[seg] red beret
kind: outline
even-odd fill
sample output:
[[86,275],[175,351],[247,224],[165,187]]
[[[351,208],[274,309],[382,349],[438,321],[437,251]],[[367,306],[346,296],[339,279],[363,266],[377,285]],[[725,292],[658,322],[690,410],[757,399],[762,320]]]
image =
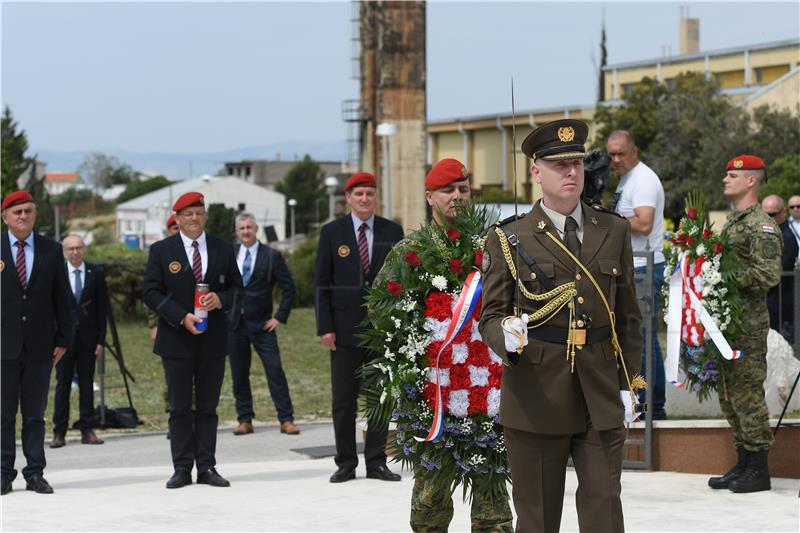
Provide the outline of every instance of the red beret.
[[347,181],[345,185],[345,191],[348,191],[355,187],[359,186],[366,187],[376,187],[376,181],[375,176],[367,172],[363,172],[352,175]]
[[468,176],[468,172],[465,166],[459,160],[448,158],[441,160],[432,167],[425,180],[425,186],[427,190],[435,190],[441,188],[454,182],[466,180]]
[[765,169],[765,165],[762,159],[756,156],[750,155],[739,155],[728,162],[727,165],[726,170],[760,170]]
[[27,191],[23,190],[19,190],[7,195],[3,200],[2,205],[2,209],[4,210],[15,205],[26,203],[33,203],[33,199]]
[[202,194],[197,192],[189,192],[180,196],[175,202],[173,206],[173,211],[177,213],[191,206],[204,206],[204,198]]
[[175,214],[172,214],[167,220],[166,224],[166,228],[168,229],[172,226],[176,224],[177,224],[177,218]]

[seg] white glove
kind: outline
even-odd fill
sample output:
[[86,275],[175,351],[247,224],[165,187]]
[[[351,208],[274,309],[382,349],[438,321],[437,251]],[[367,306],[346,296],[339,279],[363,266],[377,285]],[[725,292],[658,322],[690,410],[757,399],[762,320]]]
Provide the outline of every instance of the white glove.
[[521,353],[523,347],[528,344],[527,329],[528,315],[523,313],[520,317],[514,316],[505,317],[500,325],[503,329],[505,346],[507,352],[512,352]]
[[625,422],[628,423],[634,422],[642,413],[633,413],[633,399],[630,391],[626,390],[620,390],[620,397],[624,406],[624,410]]

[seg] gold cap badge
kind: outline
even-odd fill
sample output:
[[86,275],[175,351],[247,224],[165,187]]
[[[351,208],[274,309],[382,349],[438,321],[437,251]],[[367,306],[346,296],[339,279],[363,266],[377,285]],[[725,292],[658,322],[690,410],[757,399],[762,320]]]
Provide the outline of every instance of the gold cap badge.
[[176,274],[181,271],[181,266],[180,262],[176,261],[173,261],[169,263],[168,268],[171,274]]
[[741,160],[735,160],[733,163],[734,168],[736,168],[738,169],[743,167],[744,166],[744,162]]
[[575,136],[575,132],[574,127],[569,126],[559,128],[557,134],[560,141],[565,142],[572,142]]
[[350,248],[346,245],[341,245],[338,249],[338,255],[343,258],[347,257],[350,253]]

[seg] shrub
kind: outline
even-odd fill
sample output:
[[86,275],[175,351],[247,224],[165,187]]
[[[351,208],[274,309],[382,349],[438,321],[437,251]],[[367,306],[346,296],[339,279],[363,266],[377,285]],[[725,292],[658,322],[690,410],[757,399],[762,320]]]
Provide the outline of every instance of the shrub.
[[314,275],[316,264],[318,237],[312,237],[301,243],[287,259],[287,264],[296,285],[296,294],[294,304],[295,307],[310,307],[314,305]]
[[105,268],[105,274],[111,302],[117,319],[127,319],[140,318],[144,317],[145,307],[143,301],[142,282],[147,262],[148,253],[140,250],[132,250],[120,243],[106,246],[99,246],[93,245],[88,248],[86,259],[91,262],[102,264]]

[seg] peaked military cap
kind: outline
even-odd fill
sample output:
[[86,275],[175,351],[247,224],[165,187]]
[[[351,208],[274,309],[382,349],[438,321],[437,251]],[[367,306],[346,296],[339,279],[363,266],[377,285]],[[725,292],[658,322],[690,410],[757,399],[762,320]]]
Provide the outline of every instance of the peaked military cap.
[[543,125],[537,128],[526,137],[522,144],[522,152],[534,160],[538,159],[553,160],[572,159],[583,158],[585,151],[584,145],[588,135],[588,127],[585,122],[573,119],[561,119]]

